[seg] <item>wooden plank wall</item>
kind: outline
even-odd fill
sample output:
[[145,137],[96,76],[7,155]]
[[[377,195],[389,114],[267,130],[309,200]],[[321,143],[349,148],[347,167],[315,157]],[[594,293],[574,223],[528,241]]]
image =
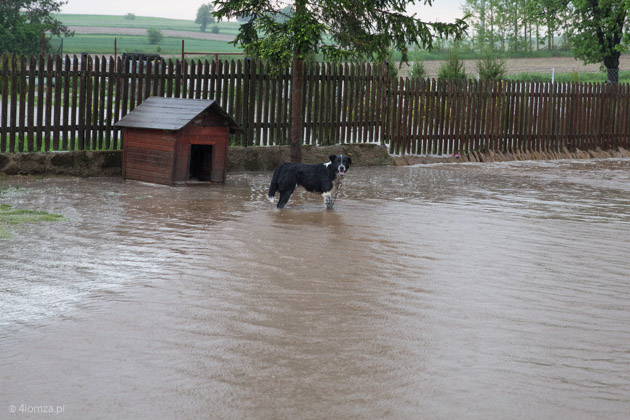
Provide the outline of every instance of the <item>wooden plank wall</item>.
[[127,135],[125,139],[124,158],[124,176],[128,179],[132,179],[150,182],[155,182],[170,185],[173,181],[173,176],[175,161],[175,143],[176,137],[174,133],[158,132],[152,130],[128,129]]
[[[630,93],[628,84],[614,85],[584,83],[559,84],[511,81],[494,82],[392,79],[382,65],[313,63],[306,66],[304,81],[304,144],[315,145],[370,142],[388,145],[392,153],[445,154],[475,150],[556,150],[562,148],[630,147]],[[253,60],[129,61],[107,57],[29,57],[4,55],[0,60],[0,152],[27,152],[69,150],[108,150],[121,148],[121,131],[112,125],[151,95],[197,99],[214,99],[243,126],[246,134],[230,136],[231,145],[281,145],[289,143],[290,93],[290,69],[272,71],[268,64]]]

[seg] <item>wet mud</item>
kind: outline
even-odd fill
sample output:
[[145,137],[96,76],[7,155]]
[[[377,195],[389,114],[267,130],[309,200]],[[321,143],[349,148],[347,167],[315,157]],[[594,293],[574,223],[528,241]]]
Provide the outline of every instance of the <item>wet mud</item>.
[[339,418],[512,418],[592,418],[623,419],[630,410],[630,160],[624,159],[375,167],[350,169],[333,211],[325,211],[320,196],[297,190],[284,210],[278,210],[265,199],[271,172],[229,173],[226,185],[209,188],[178,188],[109,179],[7,177],[0,181],[0,205],[62,215],[64,220],[12,227],[11,237],[0,241],[0,418],[29,418],[39,406],[63,407],[62,418]]

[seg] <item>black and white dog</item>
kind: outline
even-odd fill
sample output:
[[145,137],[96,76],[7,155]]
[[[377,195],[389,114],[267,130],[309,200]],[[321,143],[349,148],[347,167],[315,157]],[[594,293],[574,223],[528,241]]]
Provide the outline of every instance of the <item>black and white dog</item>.
[[308,191],[321,193],[324,199],[324,203],[330,211],[334,203],[333,195],[339,187],[340,179],[344,176],[351,164],[351,157],[344,155],[329,155],[330,162],[311,165],[296,163],[284,163],[274,171],[269,189],[268,198],[273,204],[276,191],[280,193],[280,197],[276,208],[283,208],[287,202],[297,186],[302,186]]

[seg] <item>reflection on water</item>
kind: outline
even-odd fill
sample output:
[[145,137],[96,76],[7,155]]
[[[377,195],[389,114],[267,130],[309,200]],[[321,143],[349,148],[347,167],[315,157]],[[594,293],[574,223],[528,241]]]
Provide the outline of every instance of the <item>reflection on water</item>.
[[11,405],[64,405],[65,418],[625,418],[630,409],[630,188],[630,160],[530,162],[379,168],[352,168],[333,212],[324,211],[319,196],[297,191],[285,210],[277,210],[265,200],[270,173],[230,174],[226,186],[209,188],[174,188],[114,180],[45,179],[10,179],[0,182],[0,203],[65,215],[66,222],[15,226],[12,239],[2,241],[0,297],[0,414]]

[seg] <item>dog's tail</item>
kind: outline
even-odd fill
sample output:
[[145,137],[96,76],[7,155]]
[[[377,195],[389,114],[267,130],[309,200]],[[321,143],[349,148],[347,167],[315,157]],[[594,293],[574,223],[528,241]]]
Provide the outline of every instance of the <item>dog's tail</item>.
[[279,187],[278,183],[279,173],[280,171],[278,167],[274,172],[272,178],[269,188],[268,195],[268,200],[273,204],[275,200],[275,194],[277,191]]

